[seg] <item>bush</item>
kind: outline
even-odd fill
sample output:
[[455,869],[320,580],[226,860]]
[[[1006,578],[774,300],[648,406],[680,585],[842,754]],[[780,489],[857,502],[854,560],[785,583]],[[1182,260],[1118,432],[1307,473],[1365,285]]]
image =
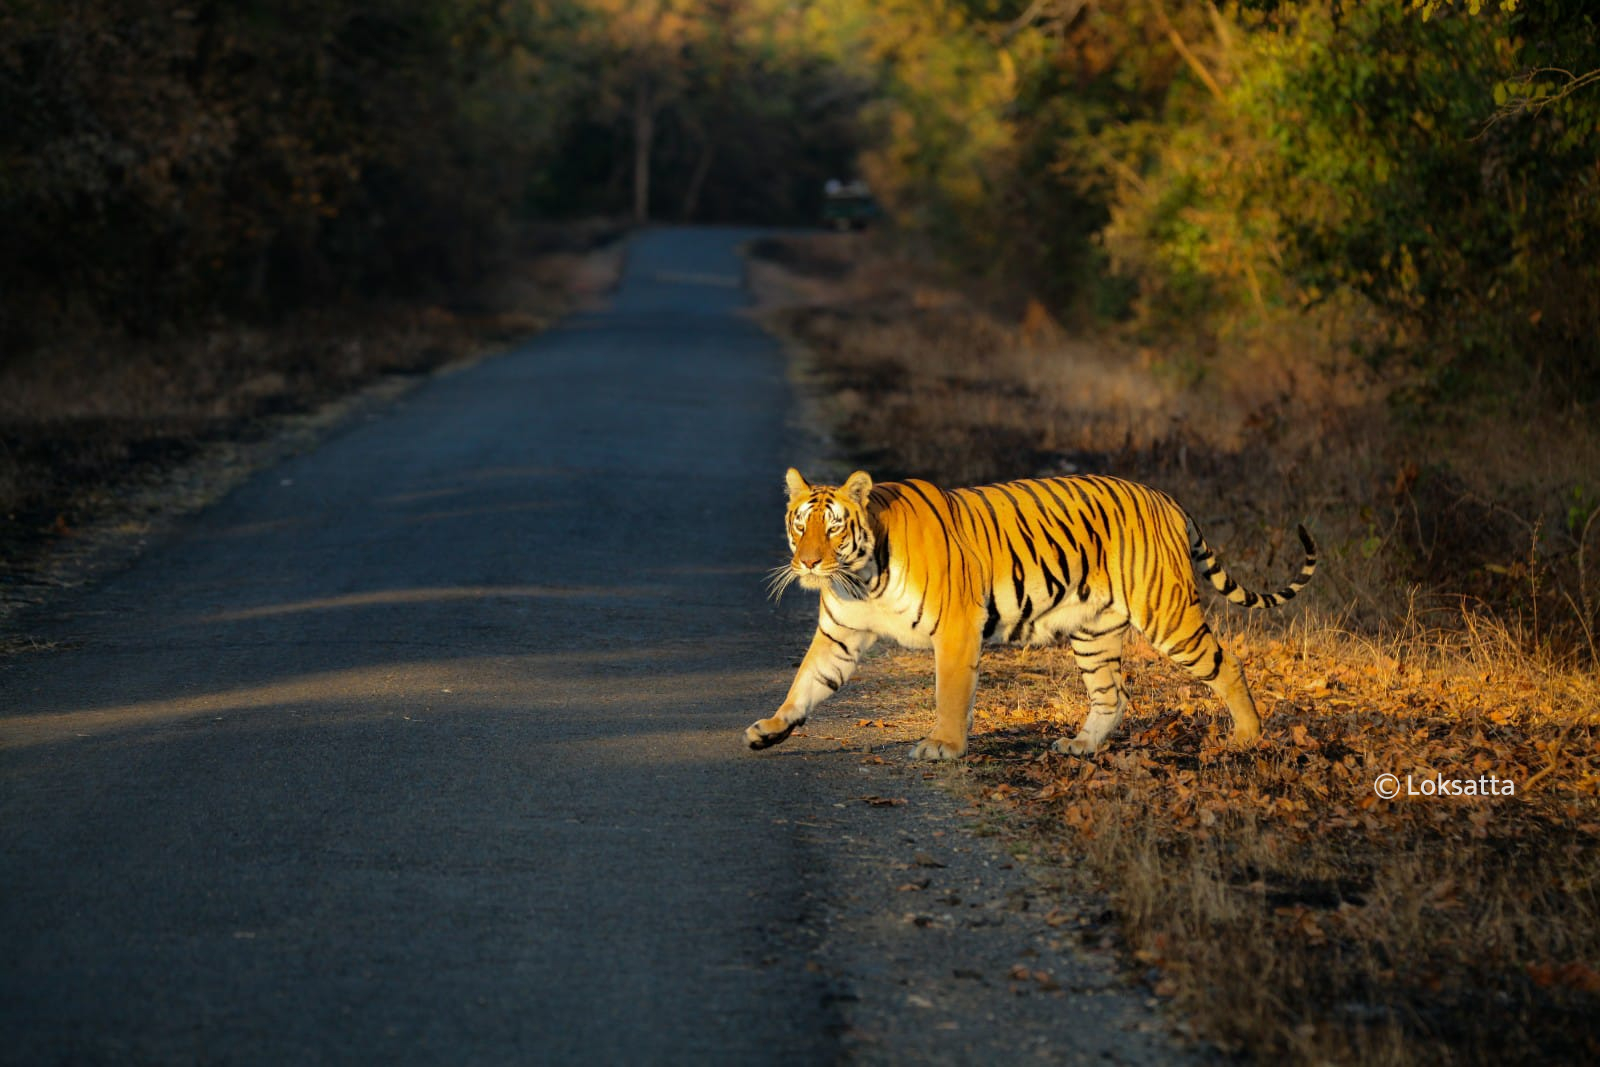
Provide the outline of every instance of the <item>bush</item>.
[[1437,2],[1417,11],[1413,0],[1258,2],[1221,12],[1208,3],[1108,1],[1097,5],[946,5],[943,20],[895,27],[912,41],[894,51],[889,140],[873,164],[904,221],[930,234],[962,261],[997,267],[1013,285],[1066,306],[1130,313],[1135,327],[1193,359],[1272,345],[1288,316],[1326,317],[1334,357],[1355,350],[1387,370],[1422,373],[1425,384],[1537,382],[1592,398],[1600,388],[1594,338],[1600,335],[1600,85],[1566,73],[1600,68],[1600,32],[1582,5],[1554,3],[1470,12]]

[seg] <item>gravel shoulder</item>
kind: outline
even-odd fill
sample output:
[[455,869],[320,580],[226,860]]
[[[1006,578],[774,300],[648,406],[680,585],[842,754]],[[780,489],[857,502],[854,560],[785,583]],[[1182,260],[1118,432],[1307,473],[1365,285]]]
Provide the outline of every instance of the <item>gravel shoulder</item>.
[[963,766],[926,768],[905,758],[920,730],[853,725],[869,707],[847,689],[783,746],[761,757],[784,769],[797,763],[820,780],[818,810],[789,829],[814,851],[822,874],[808,890],[822,899],[813,911],[821,927],[811,963],[825,978],[844,1027],[839,1039],[845,1061],[869,1064],[1104,1063],[1145,1064],[1208,1062],[1209,1057],[1192,1047],[1152,995],[1123,972],[1104,907],[1064,887],[1061,871],[1011,855],[1003,839],[983,832],[984,815],[965,798],[970,782]]

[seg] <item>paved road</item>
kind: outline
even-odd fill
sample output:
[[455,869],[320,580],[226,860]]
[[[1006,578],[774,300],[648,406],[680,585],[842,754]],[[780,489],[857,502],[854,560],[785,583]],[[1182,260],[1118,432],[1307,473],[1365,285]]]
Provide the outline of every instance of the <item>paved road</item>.
[[[879,866],[881,850],[846,824],[817,821],[860,786],[856,768],[797,745],[781,759],[749,755],[738,743],[744,725],[779,699],[806,628],[803,597],[779,610],[763,601],[760,573],[776,560],[788,393],[777,347],[742,316],[734,230],[649,232],[632,243],[625,280],[608,310],[575,317],[511,354],[427,382],[392,407],[253,479],[124,572],[33,621],[36,633],[65,647],[8,661],[0,673],[0,1054],[6,1062],[827,1063],[849,1054],[895,1058],[860,1032],[871,1012],[890,1019],[904,1004],[863,1005],[863,989],[907,986],[874,956],[870,932],[890,902],[854,895],[856,914],[830,913],[828,880]],[[881,818],[915,819],[916,804]]]

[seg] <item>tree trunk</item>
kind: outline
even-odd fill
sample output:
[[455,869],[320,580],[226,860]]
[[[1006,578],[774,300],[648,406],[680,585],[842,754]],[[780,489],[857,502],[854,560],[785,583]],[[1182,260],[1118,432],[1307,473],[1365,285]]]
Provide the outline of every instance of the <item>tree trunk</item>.
[[634,221],[638,224],[646,223],[649,217],[650,165],[655,119],[654,108],[647,79],[641,78],[637,86],[635,97],[634,116],[635,152],[634,157]]
[[691,222],[697,209],[699,197],[712,165],[716,152],[716,145],[714,141],[707,140],[702,142],[702,146],[683,199],[682,212],[682,221]]

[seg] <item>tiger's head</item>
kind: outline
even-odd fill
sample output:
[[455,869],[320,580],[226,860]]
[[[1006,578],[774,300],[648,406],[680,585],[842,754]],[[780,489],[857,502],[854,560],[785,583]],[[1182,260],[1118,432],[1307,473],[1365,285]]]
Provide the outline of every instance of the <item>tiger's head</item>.
[[875,540],[867,514],[867,502],[873,485],[870,476],[861,470],[854,473],[840,486],[812,485],[793,467],[785,474],[788,493],[785,530],[791,550],[791,560],[773,571],[771,585],[774,598],[796,580],[805,589],[820,590],[831,589],[837,596],[851,600],[864,597],[877,569],[874,557]]

